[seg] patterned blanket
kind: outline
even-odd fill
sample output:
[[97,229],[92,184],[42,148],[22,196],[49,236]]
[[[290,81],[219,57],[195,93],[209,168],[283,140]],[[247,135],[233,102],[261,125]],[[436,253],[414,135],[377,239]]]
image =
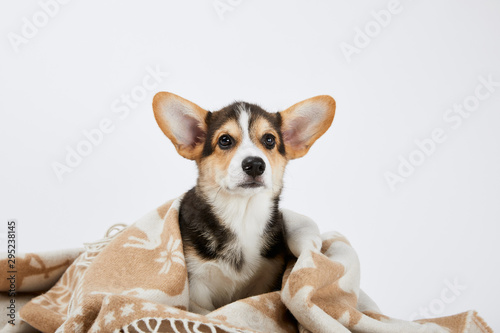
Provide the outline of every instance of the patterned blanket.
[[[374,302],[359,288],[359,264],[356,253],[346,239],[338,233],[322,234],[322,244],[311,244],[295,260],[289,261],[283,278],[281,290],[240,300],[204,315],[189,312],[189,285],[178,221],[179,198],[165,204],[128,227],[100,241],[86,245],[85,249],[43,254],[27,254],[16,258],[15,289],[17,295],[13,298],[6,294],[12,287],[8,278],[0,281],[2,309],[8,308],[14,299],[16,312],[1,316],[3,323],[9,320],[16,325],[6,324],[3,332],[29,332],[39,330],[45,332],[287,332],[368,332],[372,333],[409,332],[493,332],[473,311],[448,317],[410,322],[393,319],[381,314]],[[0,261],[2,272],[8,272],[6,257]]]

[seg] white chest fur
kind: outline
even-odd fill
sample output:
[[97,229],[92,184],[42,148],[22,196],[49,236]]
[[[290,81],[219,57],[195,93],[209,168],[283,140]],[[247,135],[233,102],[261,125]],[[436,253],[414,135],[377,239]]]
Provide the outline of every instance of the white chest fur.
[[218,196],[216,202],[212,203],[215,213],[223,225],[232,231],[235,237],[228,242],[227,251],[239,252],[243,255],[242,266],[238,269],[223,260],[204,260],[198,257],[186,257],[190,279],[190,293],[193,307],[192,311],[204,312],[196,307],[198,306],[207,310],[212,310],[237,299],[269,291],[281,269],[279,263],[275,260],[267,259],[261,256],[261,251],[264,231],[270,218],[273,207],[273,201],[269,193],[262,193],[249,197],[242,197],[234,196],[230,197]]

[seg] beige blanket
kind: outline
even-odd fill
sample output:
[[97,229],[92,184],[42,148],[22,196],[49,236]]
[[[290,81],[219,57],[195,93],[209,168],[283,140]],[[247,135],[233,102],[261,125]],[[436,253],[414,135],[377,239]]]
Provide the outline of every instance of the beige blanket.
[[[289,262],[284,276],[281,290],[240,300],[205,315],[199,315],[189,311],[189,284],[178,223],[179,199],[167,203],[117,234],[87,245],[85,249],[43,254],[29,254],[16,258],[16,309],[14,325],[6,324],[4,332],[30,332],[35,328],[44,332],[290,332],[368,332],[372,333],[409,332],[493,332],[473,311],[449,317],[413,322],[397,320],[382,315],[373,301],[359,287],[359,264],[356,253],[345,238],[337,233],[323,234],[321,248],[313,244],[301,253],[297,259]],[[11,298],[4,293],[10,289],[9,279],[1,279],[2,310],[9,304]],[[8,271],[7,260],[0,260],[2,272]],[[3,316],[3,321],[13,319]],[[45,292],[37,297],[36,292]]]

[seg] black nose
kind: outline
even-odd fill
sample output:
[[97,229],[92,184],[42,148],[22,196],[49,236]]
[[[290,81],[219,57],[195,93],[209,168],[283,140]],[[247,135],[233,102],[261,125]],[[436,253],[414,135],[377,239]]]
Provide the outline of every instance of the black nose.
[[242,162],[242,167],[243,171],[254,178],[264,173],[266,167],[265,163],[262,158],[258,157],[246,157]]

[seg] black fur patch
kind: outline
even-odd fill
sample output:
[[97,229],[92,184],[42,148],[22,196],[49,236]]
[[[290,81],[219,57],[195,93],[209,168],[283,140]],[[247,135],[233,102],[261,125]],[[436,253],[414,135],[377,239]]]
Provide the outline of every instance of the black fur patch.
[[231,241],[235,240],[236,237],[232,231],[222,225],[214,214],[211,206],[203,200],[202,196],[198,194],[195,187],[185,194],[180,206],[179,217],[179,222],[182,239],[184,244],[192,246],[202,258],[210,260],[219,259],[225,259],[238,270],[243,266],[243,255],[241,252],[237,253],[231,253],[226,250]]
[[269,259],[274,258],[280,254],[284,253],[284,251],[287,247],[285,239],[285,230],[284,226],[283,217],[281,213],[278,208],[279,198],[275,198],[270,219],[265,229],[264,234],[264,245],[261,250],[261,255],[264,257]]

